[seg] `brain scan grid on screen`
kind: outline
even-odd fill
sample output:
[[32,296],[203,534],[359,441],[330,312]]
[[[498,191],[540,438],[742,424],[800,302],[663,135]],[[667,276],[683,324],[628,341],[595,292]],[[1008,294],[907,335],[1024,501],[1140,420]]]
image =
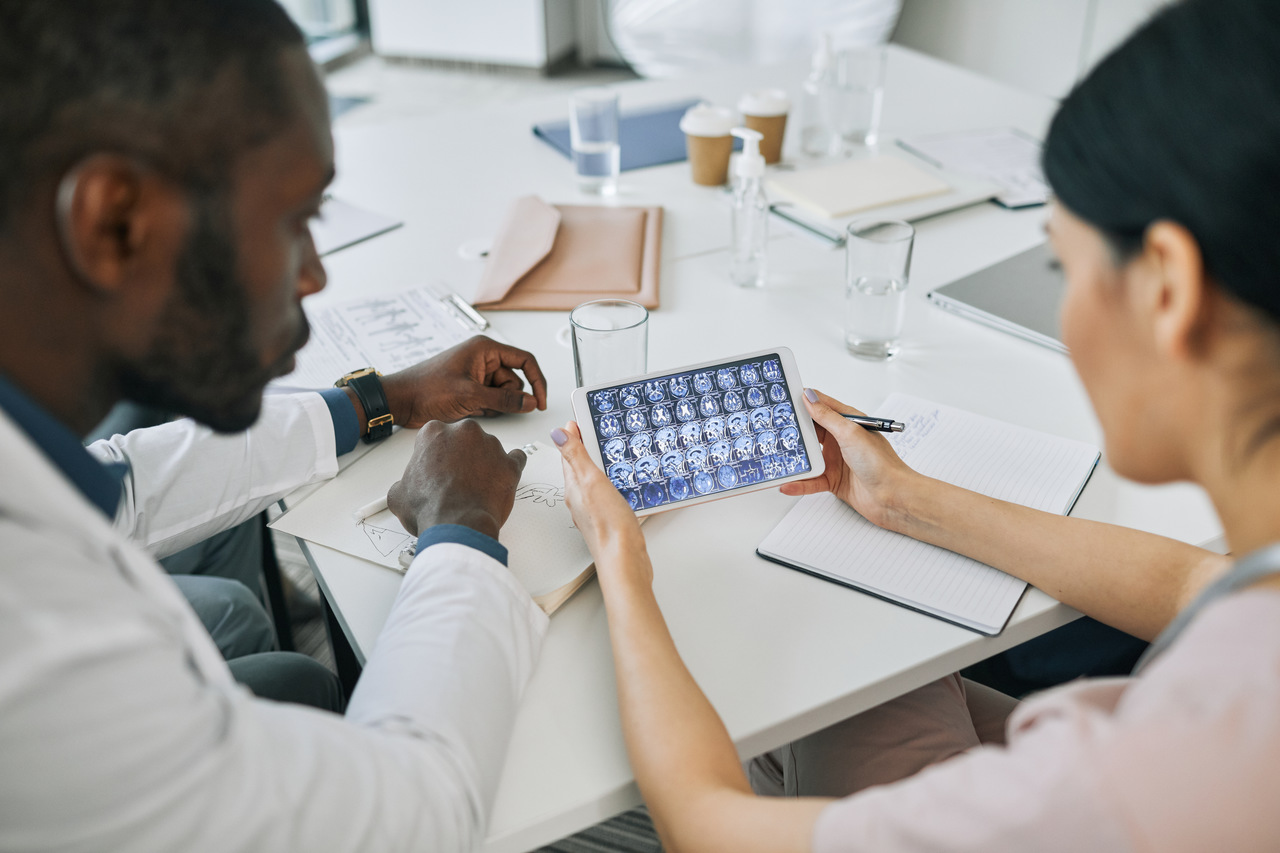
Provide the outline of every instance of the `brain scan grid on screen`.
[[810,467],[782,368],[777,356],[764,356],[593,391],[587,397],[606,473],[635,511],[670,504],[810,471]]

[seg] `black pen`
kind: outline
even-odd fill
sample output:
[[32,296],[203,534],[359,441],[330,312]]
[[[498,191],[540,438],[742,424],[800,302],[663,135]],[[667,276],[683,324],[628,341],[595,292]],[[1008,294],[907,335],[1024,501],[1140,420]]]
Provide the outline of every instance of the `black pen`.
[[906,428],[904,423],[886,419],[871,417],[846,414],[842,414],[843,417],[869,430],[883,432],[901,432]]

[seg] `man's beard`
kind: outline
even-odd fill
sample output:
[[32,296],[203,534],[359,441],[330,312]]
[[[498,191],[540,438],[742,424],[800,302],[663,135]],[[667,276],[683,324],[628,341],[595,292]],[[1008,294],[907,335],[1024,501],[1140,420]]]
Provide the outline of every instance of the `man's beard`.
[[194,220],[192,232],[177,263],[175,293],[163,310],[156,338],[146,355],[136,362],[121,365],[118,374],[123,395],[132,401],[189,416],[221,433],[239,432],[254,424],[260,412],[263,391],[268,381],[281,374],[290,357],[306,342],[310,331],[304,316],[296,341],[273,363],[264,367],[251,339],[250,309],[244,284],[237,279],[237,255],[223,197],[204,197],[193,203]]

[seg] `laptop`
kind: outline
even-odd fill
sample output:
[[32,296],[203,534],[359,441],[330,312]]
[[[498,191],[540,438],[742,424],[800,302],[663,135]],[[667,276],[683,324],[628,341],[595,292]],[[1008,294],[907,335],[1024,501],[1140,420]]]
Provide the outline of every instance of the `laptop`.
[[1062,353],[1068,352],[1061,340],[1059,321],[1059,306],[1066,286],[1063,274],[1047,244],[1045,243],[929,292],[926,297],[941,308]]

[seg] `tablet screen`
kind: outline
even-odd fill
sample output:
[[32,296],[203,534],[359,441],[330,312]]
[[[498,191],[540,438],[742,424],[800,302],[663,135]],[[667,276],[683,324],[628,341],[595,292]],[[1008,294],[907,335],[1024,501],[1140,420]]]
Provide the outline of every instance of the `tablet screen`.
[[796,420],[790,390],[777,354],[769,354],[591,391],[586,395],[606,474],[635,510],[667,505],[806,472],[812,469]]

